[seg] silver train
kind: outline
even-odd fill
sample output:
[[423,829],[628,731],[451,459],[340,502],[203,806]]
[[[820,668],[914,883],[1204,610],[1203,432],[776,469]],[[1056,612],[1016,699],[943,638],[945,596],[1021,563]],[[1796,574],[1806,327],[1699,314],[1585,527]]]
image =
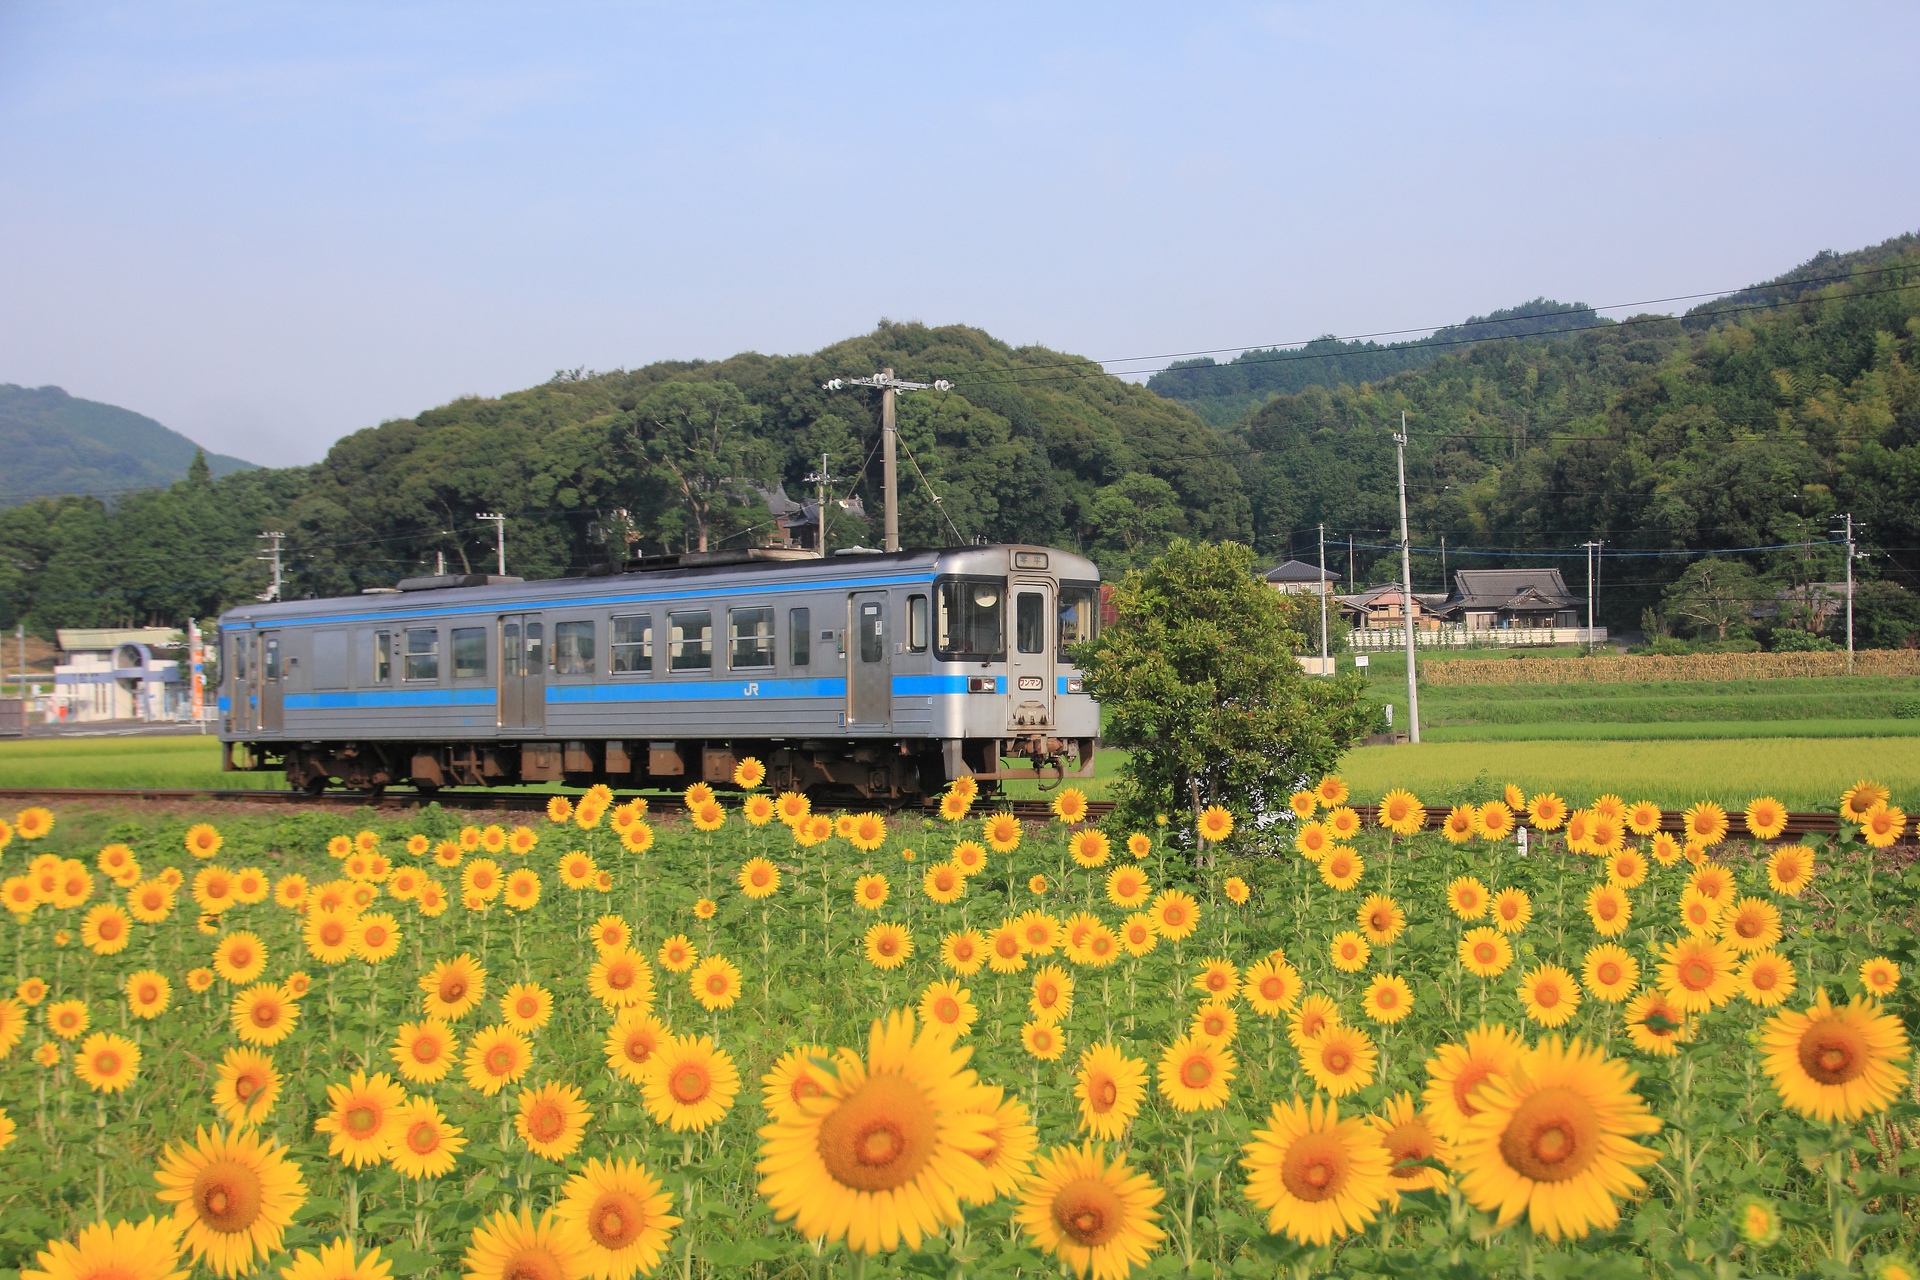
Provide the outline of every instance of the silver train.
[[488,576],[420,578],[354,597],[241,605],[220,617],[223,768],[284,771],[292,788],[477,787],[540,783],[676,788],[696,779],[730,787],[737,762],[751,755],[766,763],[772,788],[901,800],[929,796],[963,773],[983,780],[1090,775],[1097,746],[1100,713],[1066,650],[1098,632],[1099,571],[1083,556],[1044,547],[1000,546],[831,556],[764,550],[664,556],[598,576],[531,582]]

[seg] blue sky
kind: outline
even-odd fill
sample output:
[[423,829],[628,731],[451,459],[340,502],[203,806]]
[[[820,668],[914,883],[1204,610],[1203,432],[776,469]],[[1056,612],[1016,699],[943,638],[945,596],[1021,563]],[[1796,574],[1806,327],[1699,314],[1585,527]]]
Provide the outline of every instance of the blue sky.
[[1738,287],[1806,259],[1920,228],[1909,91],[1920,9],[1911,5],[930,5],[44,4],[0,1],[0,382],[48,384],[145,412],[218,450],[270,464],[313,461],[341,434],[471,393],[511,391],[569,367],[632,367],[657,359],[811,350],[890,318],[976,324],[1003,338],[1110,359],[1439,324],[1543,294],[1601,305]]

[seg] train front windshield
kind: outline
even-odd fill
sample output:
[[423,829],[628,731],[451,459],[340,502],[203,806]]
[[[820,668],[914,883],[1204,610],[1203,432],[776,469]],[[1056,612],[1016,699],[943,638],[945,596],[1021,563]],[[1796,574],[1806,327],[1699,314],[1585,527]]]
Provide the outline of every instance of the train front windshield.
[[985,661],[1001,658],[1005,653],[1004,626],[1006,584],[1004,579],[980,578],[948,578],[938,582],[937,648],[941,658]]

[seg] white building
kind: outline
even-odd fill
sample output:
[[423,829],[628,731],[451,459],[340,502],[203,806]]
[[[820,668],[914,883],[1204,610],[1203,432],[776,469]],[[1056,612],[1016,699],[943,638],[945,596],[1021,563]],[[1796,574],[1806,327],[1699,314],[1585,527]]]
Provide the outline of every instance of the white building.
[[158,720],[175,718],[188,692],[177,660],[154,658],[154,649],[181,649],[186,641],[181,632],[167,627],[121,629],[58,629],[57,639],[64,661],[54,668],[54,692],[46,707],[49,723],[121,720]]

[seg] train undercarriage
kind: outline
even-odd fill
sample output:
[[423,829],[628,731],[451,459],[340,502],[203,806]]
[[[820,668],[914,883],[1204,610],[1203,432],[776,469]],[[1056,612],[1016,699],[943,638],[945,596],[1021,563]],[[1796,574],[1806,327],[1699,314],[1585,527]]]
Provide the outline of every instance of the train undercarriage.
[[909,802],[935,796],[954,777],[970,773],[990,795],[1008,778],[1034,778],[1045,784],[1092,775],[1097,740],[1033,736],[1017,739],[914,740],[606,741],[431,743],[366,741],[228,744],[222,762],[225,771],[285,771],[289,787],[317,794],[333,786],[375,793],[397,784],[433,791],[446,787],[495,787],[545,783],[579,788],[599,784],[628,789],[677,789],[701,780],[719,789],[731,789],[737,764],[752,756],[768,768],[766,786],[775,791],[797,790],[822,799]]

